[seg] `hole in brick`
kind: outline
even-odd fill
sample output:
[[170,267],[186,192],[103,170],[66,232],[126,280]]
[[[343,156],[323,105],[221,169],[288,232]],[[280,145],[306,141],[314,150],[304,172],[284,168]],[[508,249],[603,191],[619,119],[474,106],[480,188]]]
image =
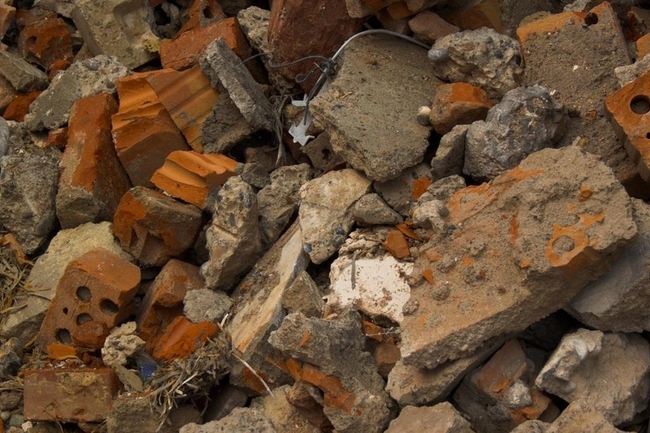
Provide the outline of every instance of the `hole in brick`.
[[553,246],[553,250],[559,253],[566,253],[571,251],[575,248],[575,244],[573,240],[568,236],[560,236],[554,241]]
[[102,312],[106,314],[111,315],[117,314],[119,310],[117,305],[113,302],[107,299],[105,299],[100,302],[100,308]]
[[598,15],[590,12],[590,13],[587,14],[585,18],[585,24],[588,26],[590,26],[598,23]]
[[69,310],[68,309],[67,307],[66,307],[62,309],[63,313],[67,315]]
[[89,288],[85,286],[81,286],[77,289],[76,293],[77,297],[82,301],[87,302],[91,300],[91,293]]
[[60,343],[65,344],[71,344],[72,342],[72,338],[70,332],[66,329],[63,328],[56,331],[56,338]]
[[650,99],[644,95],[640,95],[633,98],[630,103],[630,107],[633,112],[637,114],[645,114],[650,112]]
[[647,133],[646,134],[646,139],[650,139],[650,132],[649,132]]
[[83,313],[78,316],[77,317],[76,321],[78,325],[82,325],[87,322],[92,321],[92,317],[89,314]]

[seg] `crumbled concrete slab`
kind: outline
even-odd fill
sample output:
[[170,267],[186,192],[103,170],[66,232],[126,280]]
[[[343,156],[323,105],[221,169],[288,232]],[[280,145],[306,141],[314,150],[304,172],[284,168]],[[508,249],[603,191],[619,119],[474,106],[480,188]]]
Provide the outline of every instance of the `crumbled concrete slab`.
[[402,360],[398,361],[389,374],[386,389],[394,400],[402,407],[407,406],[426,406],[439,403],[446,399],[462,380],[465,375],[482,363],[500,346],[501,340],[496,340],[485,345],[469,356],[444,363],[432,369],[420,368],[410,365],[406,365]]
[[356,39],[346,47],[339,61],[340,67],[338,74],[327,90],[311,102],[310,111],[316,121],[321,122],[331,137],[331,144],[335,152],[353,167],[364,172],[371,180],[386,181],[401,175],[402,171],[421,162],[429,144],[430,127],[420,125],[416,119],[419,107],[430,105],[432,89],[440,82],[434,77],[424,49],[395,37],[384,35],[368,35]]
[[46,74],[28,62],[21,56],[10,51],[0,51],[0,75],[7,79],[17,91],[26,93],[37,90],[42,90],[48,87],[49,82]]
[[331,286],[325,297],[327,307],[335,311],[342,311],[347,308],[354,307],[372,317],[379,318],[387,318],[399,324],[403,318],[403,308],[410,296],[410,287],[406,279],[413,268],[413,264],[399,261],[390,254],[369,258],[357,258],[353,256],[339,256],[331,265],[330,276]]
[[271,422],[259,409],[247,408],[236,408],[227,416],[219,420],[200,425],[193,423],[187,424],[180,429],[178,433],[218,433],[241,432],[248,431],[258,433],[277,433]]
[[588,402],[578,401],[570,404],[552,424],[545,423],[538,421],[528,421],[515,428],[511,433],[581,433],[588,432],[611,433],[623,433],[623,430],[619,430]]
[[115,241],[112,231],[112,223],[104,222],[98,224],[90,223],[84,224],[73,229],[59,231],[51,241],[45,253],[38,258],[27,280],[27,284],[37,290],[38,296],[21,295],[16,300],[19,304],[26,304],[26,307],[9,313],[5,316],[0,333],[1,338],[17,337],[21,345],[26,343],[37,334],[57,286],[69,262],[91,250],[99,247],[104,248],[126,260],[133,262],[133,258],[121,249],[119,243]]
[[254,129],[248,124],[235,104],[230,98],[228,93],[225,90],[220,92],[210,114],[206,118],[201,129],[201,140],[204,145],[204,153],[224,153],[231,149],[253,133]]
[[470,125],[457,125],[449,132],[442,137],[435,155],[431,162],[431,178],[433,182],[446,177],[454,175],[461,175],[465,159],[465,149],[467,132]]
[[477,121],[471,124],[466,135],[464,173],[482,181],[489,180],[516,166],[527,156],[544,148],[551,147],[560,140],[565,131],[566,113],[564,106],[554,99],[547,89],[536,85],[528,88],[520,87],[509,91],[498,104],[490,109],[485,121]]
[[567,310],[582,323],[590,327],[603,331],[624,332],[641,332],[645,330],[650,330],[650,205],[640,200],[634,200],[633,204],[634,218],[638,228],[639,234],[629,248],[625,249],[621,255],[612,265],[610,270],[602,277],[588,284],[567,306]]
[[384,182],[374,182],[373,187],[378,194],[383,198],[390,207],[405,217],[411,216],[412,206],[415,201],[413,196],[414,184],[416,180],[430,177],[430,166],[424,163],[420,163],[403,171],[397,178]]
[[117,57],[122,64],[131,69],[135,68],[156,58],[158,54],[159,39],[155,36],[148,24],[153,19],[149,15],[151,11],[145,2],[138,0],[110,0],[99,2],[88,0],[75,0],[75,8],[72,14],[74,22],[93,55],[103,54]]
[[580,329],[574,333],[566,334],[537,377],[535,383],[540,389],[560,397],[568,402],[583,401],[596,411],[600,412],[611,423],[617,425],[630,421],[634,416],[647,408],[650,391],[650,343],[638,334],[606,333],[584,329]]
[[433,69],[436,76],[442,80],[450,82],[466,82],[484,89],[491,98],[498,99],[519,85],[524,71],[522,54],[517,41],[492,29],[486,27],[476,30],[467,30],[449,35],[437,40],[428,53],[428,58],[436,65]]
[[200,412],[193,408],[183,405],[171,411],[168,418],[169,422],[161,423],[162,420],[158,414],[152,411],[152,398],[151,394],[135,393],[123,393],[114,400],[106,420],[107,433],[131,433],[135,431],[144,432],[152,432],[169,433],[178,432],[180,427],[187,423],[191,422],[196,423],[201,421]]
[[272,130],[274,117],[271,105],[260,87],[242,63],[240,58],[231,50],[223,39],[217,39],[206,48],[200,60],[202,72],[211,79],[214,88],[221,86],[226,89],[230,97],[250,126],[256,130],[261,129]]
[[198,323],[206,321],[216,323],[220,323],[223,318],[233,306],[234,302],[225,292],[217,290],[215,291],[208,289],[196,289],[188,291],[183,300],[183,313],[192,323]]
[[370,193],[361,197],[354,205],[352,215],[354,219],[358,224],[366,226],[381,225],[395,225],[403,222],[403,217],[389,206],[377,193]]
[[78,99],[102,93],[115,93],[115,83],[121,78],[127,75],[128,69],[115,58],[104,55],[99,56],[81,61],[76,61],[65,71],[56,75],[46,90],[38,96],[36,100],[31,104],[29,113],[25,117],[25,124],[29,130],[35,131],[46,129],[58,129],[67,123],[73,103]]
[[251,186],[244,182],[239,175],[228,179],[218,193],[214,216],[210,226],[207,231],[207,248],[210,253],[210,260],[202,265],[201,272],[209,288],[231,291],[239,278],[253,266],[255,261],[262,253],[261,237],[258,226],[259,215],[257,198]]
[[343,243],[352,228],[354,221],[352,215],[353,204],[370,189],[370,180],[352,168],[338,171],[330,172],[303,185],[300,191],[301,201],[299,211],[299,217],[305,248],[313,263],[318,264],[322,263],[334,254]]
[[131,321],[113,329],[106,339],[101,350],[102,360],[104,364],[111,367],[118,366],[126,366],[128,360],[136,355],[139,351],[143,349],[145,345],[145,341],[140,338],[136,335],[136,330],[137,326],[136,322]]
[[[274,387],[289,383],[291,379],[284,366],[285,358],[268,343],[269,334],[280,326],[285,315],[283,307],[283,299],[288,287],[292,284],[296,277],[308,267],[309,259],[303,248],[300,225],[297,221],[287,231],[257,263],[234,291],[232,297],[238,301],[231,314],[232,318],[226,325],[226,329],[231,335],[233,349],[240,353],[240,357],[262,375],[269,386]],[[242,363],[236,362],[231,369],[230,382],[258,394],[267,392],[264,386]]]
[[291,387],[287,385],[274,389],[273,395],[269,395],[254,399],[251,403],[251,408],[260,410],[271,422],[276,431],[281,432],[304,433],[322,433],[321,429],[310,423],[305,410],[292,405],[286,397],[289,392]]
[[[324,412],[331,422],[336,431],[367,433],[384,431],[388,423],[393,416],[391,400],[383,389],[384,385],[383,380],[374,367],[371,355],[364,351],[364,337],[361,331],[361,318],[358,313],[349,310],[332,320],[309,318],[299,313],[290,314],[284,319],[280,328],[271,334],[269,343],[293,359],[293,378],[304,380],[317,386],[324,392]],[[303,366],[296,364],[298,360],[304,362]]]
[[445,205],[449,212],[446,220],[452,232],[433,232],[428,242],[422,246],[415,267],[423,272],[430,268],[434,278],[433,284],[422,282],[413,287],[402,327],[401,351],[405,363],[429,368],[472,352],[485,341],[497,336],[522,330],[535,321],[562,307],[590,281],[603,274],[612,257],[631,242],[637,231],[632,215],[630,198],[610,170],[595,157],[573,146],[559,150],[546,149],[529,156],[518,167],[503,174],[490,183],[457,191]]
[[311,179],[311,170],[308,164],[300,164],[281,167],[271,173],[270,177],[271,183],[265,187],[257,194],[260,216],[259,225],[263,243],[268,245],[274,242],[282,233],[289,223],[298,207],[300,188]]
[[300,312],[308,317],[321,317],[324,309],[324,303],[321,291],[308,273],[304,271],[298,274],[294,280],[286,289],[283,295],[282,301],[282,305],[288,314],[295,312]]
[[10,153],[0,159],[0,225],[15,235],[27,254],[33,254],[44,243],[56,226],[56,215],[55,200],[57,191],[59,174],[60,151],[55,148],[42,149],[36,145],[20,124],[10,129]]
[[385,433],[473,433],[470,423],[455,409],[451,403],[445,402],[431,407],[418,407],[410,406],[404,407],[397,418],[392,421]]

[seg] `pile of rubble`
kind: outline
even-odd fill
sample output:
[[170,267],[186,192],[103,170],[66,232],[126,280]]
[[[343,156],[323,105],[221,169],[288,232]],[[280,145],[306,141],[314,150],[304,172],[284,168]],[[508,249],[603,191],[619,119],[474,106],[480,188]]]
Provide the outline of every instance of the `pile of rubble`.
[[6,432],[355,432],[527,433],[648,431],[650,384],[650,207],[650,77],[650,11],[633,1],[489,0],[274,0],[266,3],[243,0],[1,0],[0,5],[0,224],[0,422]]

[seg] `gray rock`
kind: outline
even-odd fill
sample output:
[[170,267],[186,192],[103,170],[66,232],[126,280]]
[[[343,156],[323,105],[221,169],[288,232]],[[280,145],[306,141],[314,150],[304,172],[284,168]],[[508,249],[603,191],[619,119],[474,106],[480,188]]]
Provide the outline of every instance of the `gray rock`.
[[301,164],[281,167],[271,173],[270,177],[271,183],[265,187],[257,194],[260,216],[259,225],[263,243],[268,245],[274,242],[282,233],[288,225],[298,206],[300,188],[311,179],[311,170],[308,164]]
[[133,258],[121,249],[119,243],[115,241],[112,230],[112,224],[108,222],[103,222],[98,224],[90,223],[84,224],[73,229],[59,231],[50,243],[45,253],[37,259],[27,280],[28,285],[36,290],[39,296],[22,295],[16,298],[17,305],[26,304],[26,307],[10,312],[6,314],[0,331],[0,338],[7,339],[15,336],[23,346],[34,337],[38,332],[51,300],[69,262],[95,248],[102,247],[126,260],[133,262]]
[[27,93],[36,90],[41,90],[47,88],[49,83],[47,75],[39,69],[28,62],[19,55],[9,51],[0,51],[0,74],[8,80],[17,91]]
[[56,225],[55,200],[58,185],[60,153],[56,148],[41,149],[35,145],[19,124],[10,134],[10,153],[0,159],[0,224],[15,235],[27,254],[34,254],[48,237]]
[[219,290],[215,291],[208,289],[197,289],[195,290],[189,290],[186,294],[183,301],[183,314],[192,322],[197,323],[205,321],[209,321],[215,323],[220,323],[222,318],[227,314],[233,305],[233,300],[224,292]]
[[482,88],[493,98],[498,99],[517,86],[523,73],[523,61],[519,43],[510,37],[500,34],[492,29],[486,27],[476,30],[468,30],[452,34],[437,40],[428,53],[429,59],[435,63],[434,72],[438,78],[450,82],[466,82]]
[[17,338],[11,338],[0,347],[0,381],[6,381],[10,380],[17,375],[19,368],[23,365],[22,356],[22,349]]
[[[257,263],[232,294],[233,298],[238,300],[231,315],[232,319],[227,322],[226,330],[231,336],[232,346],[251,367],[260,373],[271,387],[291,383],[291,377],[279,361],[283,356],[268,343],[269,334],[280,326],[285,315],[283,301],[288,289],[309,264],[309,259],[303,248],[301,231],[299,222],[295,222],[287,231]],[[266,392],[263,384],[256,379],[250,377],[250,371],[241,363],[235,362],[230,375],[230,383],[260,394]]]
[[219,94],[210,114],[206,118],[201,128],[201,140],[204,145],[204,153],[225,153],[253,133],[254,129],[248,124],[235,104],[230,98],[227,91],[223,90]]
[[[434,181],[427,189],[426,195],[435,200],[447,201],[454,193],[466,187],[467,186],[464,178],[458,175],[453,175]],[[421,198],[424,198],[424,194]]]
[[302,147],[301,150],[310,160],[313,167],[320,172],[325,172],[333,170],[345,164],[345,161],[336,154],[332,148],[331,142],[331,138],[328,133],[324,131],[315,138]]
[[513,430],[512,433],[583,433],[587,432],[610,433],[623,433],[624,431],[618,429],[609,421],[593,406],[591,402],[578,401],[570,404],[552,424],[545,423],[538,421],[528,421]]
[[221,86],[226,89],[230,97],[250,126],[256,130],[260,129],[273,130],[273,109],[258,83],[254,79],[237,56],[228,46],[224,40],[220,38],[211,43],[205,50],[200,61],[202,71],[211,79],[214,88]]
[[[325,401],[340,402],[336,404],[325,404],[324,412],[331,422],[335,430],[344,433],[358,433],[383,432],[392,417],[391,401],[384,389],[384,383],[374,366],[371,355],[364,350],[364,337],[361,331],[361,318],[357,312],[349,311],[331,320],[309,318],[299,313],[289,314],[284,320],[281,327],[270,335],[269,343],[291,358],[310,364],[323,375],[335,377],[340,385],[329,387],[323,380],[313,384],[321,388],[325,395]],[[309,381],[307,375],[302,379]],[[305,340],[304,335],[311,336]]]
[[607,274],[589,284],[573,299],[567,307],[567,311],[587,326],[603,331],[626,332],[641,332],[645,330],[650,331],[650,205],[640,200],[634,200],[634,217],[639,233],[633,244],[625,250],[613,264]]
[[[445,204],[450,213],[445,217],[454,234],[432,230],[419,236],[427,239],[416,254],[414,276],[428,269],[441,275],[432,283],[422,280],[412,285],[408,311],[401,325],[401,354],[405,363],[421,367],[432,368],[448,360],[466,356],[492,338],[523,330],[539,319],[561,308],[589,282],[604,274],[613,258],[631,243],[637,232],[633,218],[630,198],[608,168],[594,156],[585,153],[574,145],[559,150],[545,149],[529,156],[517,168],[503,174],[490,183],[458,190]],[[591,196],[583,201],[578,200],[584,185],[589,185]]]
[[287,398],[291,388],[290,386],[286,385],[273,390],[273,395],[269,395],[254,399],[251,404],[251,408],[258,409],[270,420],[277,432],[306,433],[322,433],[321,429],[309,422],[309,413],[291,404]]
[[562,104],[553,99],[546,88],[537,85],[527,88],[522,87],[509,91],[500,102],[489,110],[486,120],[474,122],[467,131],[463,172],[479,180],[489,180],[507,170],[515,167],[528,155],[547,147],[553,146],[563,135],[566,121],[565,110]]
[[[8,123],[4,118],[0,118],[0,158],[8,154],[10,150],[10,132],[9,128]],[[0,170],[1,172],[1,167]]]
[[634,81],[646,72],[650,70],[650,55],[646,55],[642,58],[637,60],[635,63],[616,67],[614,71],[619,84],[621,88],[630,83]]
[[430,168],[426,163],[422,163],[406,169],[396,178],[385,182],[374,182],[373,187],[378,194],[383,198],[390,207],[405,217],[410,217],[411,209],[414,204],[413,191],[414,182],[416,179],[425,178],[430,176]]
[[557,396],[569,402],[580,401],[590,404],[593,411],[599,412],[611,423],[617,425],[632,420],[636,415],[647,408],[650,391],[650,343],[638,334],[608,333],[580,329],[574,333],[566,334],[537,377],[535,384],[541,389]]
[[100,93],[115,93],[115,82],[128,74],[128,69],[115,58],[104,55],[100,55],[96,57],[75,62],[65,71],[56,75],[46,90],[31,104],[29,113],[25,117],[25,123],[28,128],[33,131],[45,129],[56,129],[63,126],[67,123],[73,103],[78,99]]
[[435,155],[431,162],[431,177],[433,181],[454,175],[461,175],[465,159],[465,149],[466,135],[470,125],[457,125],[449,132],[442,137]]
[[397,418],[392,421],[385,433],[475,433],[468,421],[448,402],[444,402],[431,407],[418,407],[410,406],[404,407]]
[[367,226],[378,225],[395,225],[403,222],[403,217],[389,206],[377,193],[370,193],[363,196],[355,203],[352,211],[352,215],[355,221],[359,224]]
[[253,1],[249,0],[221,0],[219,3],[225,13],[230,16],[232,15],[236,15],[242,10],[249,7]]
[[330,172],[305,184],[300,190],[301,202],[299,210],[300,223],[305,248],[313,263],[318,264],[322,263],[334,254],[343,243],[353,226],[352,209],[354,203],[367,192],[370,186],[370,180],[353,169],[346,169],[338,171]]
[[298,274],[295,279],[286,289],[282,298],[282,307],[286,310],[288,314],[296,312],[300,312],[308,317],[321,317],[322,315],[324,304],[321,291],[307,272],[303,271]]
[[262,246],[258,223],[259,216],[257,199],[252,187],[243,181],[240,176],[233,176],[223,185],[218,194],[213,218],[210,227],[207,231],[207,247],[210,253],[210,260],[202,265],[201,272],[209,288],[230,291],[241,276],[251,268],[262,253]]
[[219,420],[200,425],[195,423],[191,423],[184,426],[179,430],[179,433],[231,433],[236,432],[277,433],[271,422],[260,410],[249,408],[235,408],[229,415]]
[[72,18],[84,41],[94,56],[102,54],[114,56],[128,68],[135,68],[156,58],[158,54],[159,39],[154,35],[148,24],[152,19],[150,11],[145,2],[135,2],[128,0],[110,0],[99,2],[91,0],[74,0],[75,9],[72,14]]
[[428,147],[431,128],[419,124],[416,119],[419,107],[431,104],[431,92],[438,82],[426,57],[426,51],[420,47],[392,36],[382,35],[369,35],[356,39],[347,46],[339,60],[340,68],[338,74],[327,90],[312,101],[310,108],[314,119],[324,125],[330,135],[333,150],[353,167],[364,172],[372,180],[385,181],[396,178],[406,169],[421,162]]
[[249,162],[241,165],[241,169],[237,173],[241,176],[244,181],[255,188],[262,189],[270,185],[271,181],[269,173],[265,167],[261,164],[256,162]]

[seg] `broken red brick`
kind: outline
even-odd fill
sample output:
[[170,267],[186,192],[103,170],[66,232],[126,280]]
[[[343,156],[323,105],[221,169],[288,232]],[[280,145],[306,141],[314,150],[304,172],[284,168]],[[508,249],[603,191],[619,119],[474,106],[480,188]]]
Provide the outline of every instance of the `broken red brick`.
[[207,46],[216,39],[223,38],[226,43],[242,60],[248,57],[250,53],[250,47],[246,38],[240,28],[236,18],[232,17],[216,22],[212,23],[204,27],[198,27],[180,34],[175,39],[161,43],[160,48],[160,57],[163,67],[179,70],[187,69],[197,64],[201,55]]
[[383,245],[385,249],[391,253],[394,257],[399,259],[404,258],[410,256],[410,252],[408,243],[405,236],[401,231],[397,230],[392,230],[388,235]]
[[24,95],[19,95],[12,99],[12,100],[7,107],[3,115],[6,120],[13,120],[17,122],[23,122],[25,115],[29,112],[29,108],[31,104],[41,93],[41,91],[33,91],[28,94]]
[[215,0],[194,0],[188,11],[189,18],[181,28],[178,33],[181,34],[199,27],[205,27],[211,23],[220,21],[227,18],[220,4]]
[[203,152],[203,145],[201,141],[201,129],[205,120],[211,112],[219,94],[213,89],[210,80],[202,73],[199,64],[189,69],[181,72],[171,69],[167,69],[155,74],[148,75],[147,80],[162,104],[166,109],[177,126],[185,137],[190,147],[197,152]]
[[59,343],[52,343],[46,347],[48,358],[53,360],[58,361],[74,358],[78,358],[80,354],[79,350],[73,346]]
[[48,133],[47,144],[48,147],[52,146],[57,148],[63,151],[67,145],[68,139],[68,127],[63,127],[65,128],[60,128],[53,130]]
[[414,200],[418,200],[427,190],[427,189],[431,184],[431,179],[427,177],[423,177],[414,180],[413,183],[412,196]]
[[70,67],[72,63],[68,60],[58,59],[53,62],[48,69],[47,73],[48,75],[48,80],[51,81],[56,75],[60,71],[64,71]]
[[645,55],[650,54],[650,34],[646,34],[640,38],[636,41],[636,55],[637,59],[642,59]]
[[146,79],[162,72],[154,71],[143,73],[136,73],[117,81],[117,89],[120,101],[119,111],[112,117],[113,137],[119,158],[128,174],[133,185],[152,186],[150,179],[156,169],[162,166],[167,155],[176,150],[188,150],[187,145],[183,136],[165,108],[160,102],[157,96]]
[[194,206],[180,203],[173,199],[159,192],[143,187],[134,187],[124,195],[116,211],[113,222],[114,234],[119,240],[123,249],[129,252],[142,264],[148,266],[162,266],[171,258],[180,255],[193,245],[203,223],[201,211]]
[[411,11],[404,0],[401,0],[390,4],[386,9],[391,18],[398,20],[410,17],[414,15],[419,11]]
[[112,95],[104,93],[77,100],[72,107],[67,134],[68,138],[66,148],[61,160],[61,173],[56,203],[57,215],[63,228],[71,228],[87,222],[111,221],[122,195],[132,186],[117,156],[111,134],[111,117],[117,110],[117,102]]
[[443,15],[446,20],[464,30],[475,30],[484,27],[492,28],[500,33],[504,33],[504,27],[502,22],[500,5],[498,0],[481,0],[477,2],[470,2],[468,6]]
[[150,181],[159,188],[173,196],[202,208],[209,193],[224,184],[228,178],[234,175],[238,162],[220,154],[202,154],[192,151],[177,151],[171,153],[166,159],[164,165],[156,171]]
[[397,362],[401,357],[399,348],[392,342],[383,342],[378,345],[373,352],[373,359],[379,373],[383,378],[387,378],[390,372]]
[[110,330],[123,321],[132,313],[134,297],[140,282],[140,269],[136,266],[103,248],[95,248],[70,263],[66,269],[57,287],[55,295],[49,307],[37,338],[37,344],[44,350],[53,343],[59,343],[85,349],[95,350],[101,348]]
[[[268,34],[269,49],[273,52],[273,62],[278,64],[290,62],[311,55],[332,56],[344,41],[356,33],[362,27],[364,20],[351,18],[348,14],[345,0],[320,0],[307,3],[299,0],[277,0],[272,3]],[[314,67],[313,62],[304,62],[290,67],[277,69],[279,73],[291,80],[295,79],[297,74],[305,73]],[[307,92],[314,84],[318,74],[313,77],[300,85]]]
[[464,124],[470,124],[478,120],[484,120],[488,111],[493,105],[485,90],[467,83],[461,82],[443,84],[438,87],[433,101],[430,116],[431,123],[439,134],[443,135],[449,132],[455,125]]
[[183,300],[188,290],[204,288],[205,284],[198,267],[172,258],[162,269],[148,290],[142,302],[137,318],[138,334],[146,343],[147,351],[152,352],[155,347],[160,335],[174,319],[183,314]]
[[82,367],[78,368],[62,367],[47,367],[39,370],[27,370],[24,375],[24,413],[25,419],[35,421],[84,422],[100,422],[105,419],[109,411],[113,400],[119,389],[119,382],[113,370],[109,368],[96,368]]
[[632,161],[636,163],[639,172],[646,182],[650,182],[650,113],[650,76],[650,72],[646,72],[634,81],[608,96],[605,101],[605,108],[619,134],[625,141],[625,146]]
[[215,335],[218,329],[217,325],[211,322],[201,322],[196,324],[191,322],[184,316],[179,316],[167,327],[159,339],[152,355],[157,360],[168,360],[183,358],[191,354],[206,343],[207,339]]
[[38,63],[47,70],[57,60],[72,62],[73,58],[72,43],[72,36],[66,23],[54,13],[40,10],[31,10],[19,9],[15,16],[19,31],[18,48],[24,58]]

